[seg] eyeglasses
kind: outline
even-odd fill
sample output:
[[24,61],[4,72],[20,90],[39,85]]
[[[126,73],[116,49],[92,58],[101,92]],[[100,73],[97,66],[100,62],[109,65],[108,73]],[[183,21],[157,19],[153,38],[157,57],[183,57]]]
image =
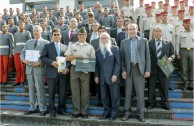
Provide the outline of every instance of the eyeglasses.
[[60,34],[54,34],[54,36],[60,36]]
[[77,35],[87,35],[84,33],[80,33]]
[[108,38],[99,38],[102,40],[106,40],[110,38]]

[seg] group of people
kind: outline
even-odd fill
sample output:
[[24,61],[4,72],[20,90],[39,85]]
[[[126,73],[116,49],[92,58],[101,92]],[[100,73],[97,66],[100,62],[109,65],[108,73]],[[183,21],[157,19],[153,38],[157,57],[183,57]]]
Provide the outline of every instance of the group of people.
[[[158,80],[159,90],[161,98],[161,107],[169,110],[168,97],[168,92],[170,80],[159,67],[158,63],[163,56],[167,56],[169,64],[174,61],[178,64],[180,59],[180,70],[184,85],[183,90],[192,89],[193,81],[193,68],[194,28],[194,6],[188,6],[188,0],[174,0],[174,6],[170,6],[168,0],[158,2],[158,9],[155,1],[150,4],[144,4],[144,0],[139,0],[139,6],[135,9],[130,4],[130,0],[126,0],[126,5],[121,9],[112,1],[109,7],[103,8],[101,4],[96,0],[94,7],[85,9],[83,4],[79,4],[79,10],[75,8],[72,13],[68,5],[65,10],[56,4],[53,11],[44,6],[41,13],[32,8],[32,13],[28,14],[17,9],[15,15],[13,8],[9,8],[9,15],[7,9],[4,9],[4,14],[0,16],[0,53],[0,83],[6,86],[9,73],[16,69],[16,81],[13,86],[19,85],[23,86],[26,79],[29,87],[29,98],[30,106],[29,111],[25,112],[25,115],[36,113],[36,99],[38,99],[39,112],[41,116],[45,116],[47,112],[46,99],[45,82],[48,86],[50,118],[55,118],[57,114],[68,115],[66,111],[66,97],[69,90],[71,92],[73,107],[72,117],[76,118],[80,116],[84,118],[88,118],[87,111],[89,104],[89,96],[98,94],[98,99],[104,108],[104,113],[101,119],[106,119],[115,120],[120,107],[120,95],[124,92],[124,108],[125,112],[122,121],[128,120],[131,116],[131,105],[133,92],[137,97],[137,111],[139,122],[145,122],[144,115],[145,102],[144,98],[145,80],[147,78],[148,86],[148,109],[154,108],[156,104],[156,95],[155,91]],[[95,72],[76,71],[76,58],[92,58],[96,60]],[[34,50],[39,51],[40,55],[39,60],[35,62],[26,59],[26,50]],[[63,72],[58,72],[59,65],[55,58],[59,56],[65,57],[66,63],[66,67]],[[55,97],[56,91],[58,94],[58,107],[55,106]]]

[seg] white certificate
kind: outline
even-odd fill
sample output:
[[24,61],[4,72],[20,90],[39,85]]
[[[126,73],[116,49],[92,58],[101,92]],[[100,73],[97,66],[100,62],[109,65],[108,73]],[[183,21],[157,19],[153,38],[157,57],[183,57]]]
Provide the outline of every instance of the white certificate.
[[31,62],[37,62],[38,61],[40,56],[40,52],[36,50],[26,50],[25,56],[25,60],[27,60]]
[[55,58],[57,59],[56,60],[59,66],[58,69],[58,73],[60,73],[64,71],[66,67],[66,62],[65,57],[59,56]]

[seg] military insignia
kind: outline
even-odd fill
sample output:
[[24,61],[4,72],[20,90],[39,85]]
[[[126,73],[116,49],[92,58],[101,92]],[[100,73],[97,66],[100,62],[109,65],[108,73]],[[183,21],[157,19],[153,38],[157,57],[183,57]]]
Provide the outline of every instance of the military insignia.
[[91,62],[87,59],[83,59],[82,62],[84,63],[88,63]]

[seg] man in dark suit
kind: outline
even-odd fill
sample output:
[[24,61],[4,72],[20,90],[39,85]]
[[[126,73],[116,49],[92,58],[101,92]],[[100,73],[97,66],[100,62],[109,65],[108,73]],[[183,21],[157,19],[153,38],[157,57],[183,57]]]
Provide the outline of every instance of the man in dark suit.
[[[117,38],[119,33],[125,30],[123,26],[124,21],[122,17],[118,17],[116,21],[116,23],[117,27],[111,30],[111,31],[110,35],[113,39],[114,37],[117,43]],[[118,46],[118,43],[117,44]]]
[[152,109],[156,103],[156,96],[155,92],[157,80],[159,81],[159,90],[162,102],[161,103],[162,108],[169,109],[168,100],[168,89],[170,81],[170,77],[167,78],[157,64],[160,59],[165,55],[168,57],[168,61],[171,62],[175,57],[174,52],[174,48],[171,42],[167,42],[162,39],[163,30],[162,29],[160,26],[156,26],[154,29],[153,34],[156,37],[149,42],[149,46],[151,62],[151,72],[149,84],[148,90],[149,92],[148,101],[149,99],[149,104],[148,109]]
[[[95,19],[95,17],[93,13],[88,13],[87,18],[88,16],[87,20],[88,21],[81,26],[86,28],[84,29],[86,29],[88,34],[92,33],[92,24],[94,23]],[[88,41],[87,40],[87,42],[88,42]]]
[[69,72],[70,68],[70,63],[68,63],[67,61],[65,70],[61,73],[58,72],[58,68],[59,66],[57,62],[56,63],[56,58],[59,56],[64,56],[65,53],[67,49],[67,46],[63,44],[60,43],[61,37],[61,33],[60,29],[54,29],[52,32],[52,34],[53,42],[50,43],[46,45],[45,46],[43,50],[40,58],[42,62],[46,64],[46,76],[48,85],[49,95],[49,106],[51,113],[50,112],[50,117],[54,117],[56,116],[55,99],[55,95],[57,88],[58,90],[58,114],[66,115],[65,111],[66,107],[66,74]]
[[115,120],[117,115],[117,113],[119,106],[120,100],[119,102],[120,95],[119,91],[120,73],[121,64],[120,59],[120,55],[119,48],[116,46],[111,45],[110,37],[108,33],[106,32],[105,32],[100,35],[100,47],[96,52],[96,69],[95,82],[100,85],[101,96],[101,100],[103,104],[104,110],[104,114],[102,118],[103,119],[109,118],[110,116],[110,120]]
[[151,63],[150,58],[149,48],[147,40],[144,38],[137,37],[138,28],[136,24],[129,24],[128,31],[130,38],[122,41],[120,51],[121,51],[122,71],[122,76],[124,80],[125,78],[125,102],[124,104],[125,114],[122,119],[122,121],[126,121],[130,117],[131,113],[131,101],[133,82],[134,84],[135,90],[137,98],[137,109],[138,117],[140,122],[145,122],[144,115],[144,92],[145,78],[146,78],[150,76],[150,67]]
[[61,43],[65,44],[67,46],[70,44],[77,42],[78,40],[77,34],[78,30],[77,28],[78,24],[76,19],[75,18],[71,18],[69,25],[69,30],[67,30],[62,33],[62,36]]
[[[91,45],[93,46],[95,50],[99,49],[99,43],[100,45],[99,39],[100,38],[96,39],[95,39],[91,41]],[[106,32],[107,32],[106,28],[103,26],[99,26],[98,30],[98,34],[100,37],[101,33]],[[111,38],[111,45],[116,45],[117,47],[117,44],[114,38]]]
[[131,24],[131,20],[128,20],[128,19],[124,21],[124,26],[125,30],[119,33],[118,34],[117,41],[117,45],[120,47],[122,39],[123,40],[129,38],[128,29],[128,25]]
[[92,33],[89,33],[87,36],[86,41],[87,43],[91,43],[92,40],[99,38],[98,31],[98,29],[100,25],[96,20],[92,25]]

